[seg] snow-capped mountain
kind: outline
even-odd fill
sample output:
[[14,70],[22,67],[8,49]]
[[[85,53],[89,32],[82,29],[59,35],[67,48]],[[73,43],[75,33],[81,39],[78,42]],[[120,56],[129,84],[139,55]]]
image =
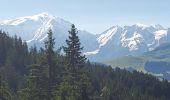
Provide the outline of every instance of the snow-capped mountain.
[[[35,44],[38,46],[42,46],[44,40],[46,39],[48,30],[51,28],[54,34],[56,44],[56,48],[58,48],[64,45],[65,45],[65,41],[68,36],[68,32],[71,28],[71,23],[60,18],[56,17],[53,16],[47,13],[43,13],[39,14],[31,16],[22,17],[11,20],[7,20],[3,21],[0,22],[0,29],[3,29],[1,30],[6,31],[12,36],[16,35],[19,36],[29,44],[27,45],[31,45]],[[84,51],[88,51],[93,50],[97,47],[96,36],[86,31],[80,30],[78,30],[82,45],[86,47]]]
[[[156,47],[163,43],[170,42],[170,29],[165,28],[160,25],[153,25],[133,24],[135,25],[125,26],[114,26],[110,28],[102,33],[97,35],[95,35],[86,31],[78,30],[80,39],[82,44],[84,47],[84,54],[86,54],[89,58],[90,59],[94,61],[101,61],[111,59],[115,57],[118,57],[128,55],[139,55],[145,52],[152,50]],[[42,46],[44,40],[46,39],[47,35],[47,31],[51,28],[54,34],[56,44],[56,48],[60,47],[64,45],[65,45],[65,41],[68,36],[68,30],[70,30],[71,26],[72,23],[60,18],[51,15],[47,13],[42,13],[37,15],[22,17],[10,20],[5,20],[0,22],[0,28],[4,31],[6,31],[12,36],[16,35],[21,37],[23,40],[27,41],[28,45],[32,45],[35,44],[38,46]]]
[[[99,43],[99,47],[94,51],[90,52],[95,55],[94,56],[94,58],[92,55],[91,59],[95,58],[94,59],[94,60],[101,61],[111,59],[114,57],[118,57],[128,55],[139,55],[145,52],[152,50],[156,47],[163,43],[170,42],[170,39],[167,38],[170,36],[170,30],[168,33],[168,29],[163,28],[161,25],[152,25],[134,24],[136,25],[126,26],[121,27],[119,26],[114,26],[104,32],[97,37],[97,42]],[[97,53],[96,51],[97,49]]]

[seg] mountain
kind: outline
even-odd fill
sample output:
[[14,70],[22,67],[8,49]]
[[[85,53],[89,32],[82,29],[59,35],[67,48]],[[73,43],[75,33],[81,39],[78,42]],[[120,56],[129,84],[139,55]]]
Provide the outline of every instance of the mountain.
[[124,27],[118,26],[114,26],[102,33],[97,37],[97,41],[99,44],[98,52],[92,57],[91,58],[98,61],[103,61],[118,57],[124,56],[127,55],[132,55],[134,56],[139,55],[145,52],[153,50],[155,48],[161,44],[168,42],[170,42],[170,38],[169,40],[170,35],[170,31],[160,25],[152,25],[134,24],[136,25],[126,26],[122,26]]
[[[46,13],[41,13],[36,15],[23,17],[18,18],[11,20],[0,21],[0,29],[3,29],[1,30],[6,31],[12,36],[16,35],[21,37],[24,40],[31,46],[31,45],[35,44],[40,47],[41,46],[43,46],[43,41],[46,39],[48,30],[51,28],[54,34],[56,44],[56,48],[58,48],[64,45],[65,45],[65,41],[68,36],[68,32],[71,28],[71,23],[60,18],[56,17],[53,16],[45,12]],[[94,50],[98,44],[96,40],[96,35],[95,35],[83,30],[78,30],[80,39],[82,43],[83,46],[87,48],[84,48],[84,51],[87,51]]]
[[[154,49],[160,45],[164,43],[170,42],[170,29],[167,29],[160,25],[153,25],[133,24],[135,25],[123,26],[114,26],[105,31],[100,34],[95,35],[91,33],[84,30],[78,30],[80,39],[82,44],[84,47],[84,51],[83,51],[90,60],[95,61],[101,62],[113,59],[114,58],[131,55],[132,56],[137,56]],[[6,31],[12,36],[16,35],[21,37],[23,40],[27,41],[28,45],[31,46],[35,44],[40,47],[43,46],[43,41],[46,39],[47,35],[47,31],[51,28],[54,34],[56,45],[55,47],[58,48],[64,45],[65,45],[65,41],[68,36],[68,31],[70,30],[71,26],[72,23],[61,18],[53,16],[47,13],[41,13],[36,15],[30,16],[22,17],[10,20],[5,20],[0,22],[0,28],[4,31]]]

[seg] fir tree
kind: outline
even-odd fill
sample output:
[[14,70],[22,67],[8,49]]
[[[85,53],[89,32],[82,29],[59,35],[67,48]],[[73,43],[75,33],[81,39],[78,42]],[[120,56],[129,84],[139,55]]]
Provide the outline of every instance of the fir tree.
[[[47,34],[48,34],[48,37],[46,41],[45,42],[45,47],[46,57],[47,63],[52,69],[53,67],[53,66],[54,60],[53,62],[54,54],[54,49],[53,51],[55,43],[54,40],[56,39],[53,38],[53,34],[51,28]],[[51,72],[51,74],[52,74],[52,73]]]
[[66,41],[67,45],[67,47],[64,47],[64,50],[66,55],[66,59],[67,63],[70,68],[70,70],[74,71],[78,69],[84,65],[86,59],[84,55],[83,56],[81,50],[83,50],[83,46],[82,48],[81,45],[79,38],[77,34],[78,34],[78,31],[76,29],[74,23],[71,28],[71,31],[69,31],[69,37]]
[[[48,69],[47,67],[42,65],[35,64],[30,66],[30,71],[28,76],[27,77],[27,87],[21,91],[25,92],[25,94],[29,95],[27,96],[27,100],[49,100],[48,93],[49,89],[48,91],[48,82],[49,76]],[[20,95],[23,96],[23,95],[24,94]]]
[[82,72],[82,69],[86,61],[86,59],[84,55],[82,55],[83,46],[82,48],[81,45],[78,35],[78,32],[75,27],[74,24],[73,24],[70,31],[69,32],[69,37],[66,41],[67,45],[67,47],[64,47],[64,49],[66,56],[66,61],[68,68],[68,73],[69,71],[68,75],[70,75],[67,77],[70,77],[68,81],[71,86],[73,86],[73,95],[74,95],[76,100],[80,100],[82,95],[81,94],[81,85],[82,85],[80,81]]
[[46,63],[44,64],[48,67],[49,67],[49,100],[50,100],[50,98],[54,98],[52,97],[56,94],[54,94],[54,90],[57,84],[56,82],[57,82],[56,78],[57,76],[57,72],[56,74],[57,68],[55,59],[55,55],[54,48],[55,42],[53,36],[53,35],[51,28],[47,34],[48,34],[48,37],[46,41],[45,42],[45,58],[46,56],[45,61]]

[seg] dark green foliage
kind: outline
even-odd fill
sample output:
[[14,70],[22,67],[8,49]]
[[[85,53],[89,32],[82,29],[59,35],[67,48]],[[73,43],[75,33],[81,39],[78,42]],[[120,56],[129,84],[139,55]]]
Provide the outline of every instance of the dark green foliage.
[[71,30],[70,32],[69,30],[69,38],[67,41],[66,39],[67,47],[64,47],[64,49],[66,56],[66,61],[68,65],[70,70],[73,71],[74,71],[80,68],[84,64],[86,59],[85,56],[82,55],[81,50],[84,48],[80,46],[82,45],[81,44],[78,36],[77,35],[78,33],[74,25],[72,25]]
[[49,95],[48,93],[49,97],[49,100],[51,100],[51,99],[54,95],[53,91],[55,90],[53,90],[56,86],[56,80],[55,76],[57,75],[56,70],[57,70],[55,62],[56,62],[55,60],[54,49],[53,51],[55,43],[54,40],[52,30],[50,29],[48,33],[46,34],[48,34],[48,38],[45,42],[45,58],[44,60],[46,67],[49,67],[49,78],[48,83],[49,87],[48,85],[49,91]]
[[9,87],[13,89],[12,90],[16,91],[16,88],[17,90],[19,84],[23,82],[22,76],[27,73],[27,69],[26,66],[30,64],[30,59],[28,53],[29,52],[28,49],[27,44],[21,40],[21,38],[14,37],[10,37],[4,32],[0,31],[0,73],[3,78],[9,83]]
[[30,58],[33,58],[29,60],[32,60],[30,62],[34,64],[38,63],[37,59],[38,61],[38,52],[36,46],[30,48],[30,53],[29,51]]
[[130,72],[117,68],[113,70],[112,68],[108,67],[103,67],[103,65],[93,64],[95,65],[90,65],[92,66],[87,68],[91,71],[92,71],[90,77],[92,81],[92,85],[94,89],[92,93],[94,93],[93,95],[99,94],[97,98],[103,100],[139,100],[169,100],[169,96],[164,92],[170,91],[170,87],[169,89],[170,84],[166,81],[160,81],[156,78],[150,75],[145,74],[137,72],[138,71]]
[[30,66],[29,69],[30,69],[29,74],[30,75],[26,76],[26,84],[24,88],[19,90],[19,92],[18,90],[19,100],[49,100],[48,97],[48,90],[49,92],[48,83],[49,75],[48,71],[48,67],[42,65],[34,64]]
[[161,81],[155,77],[151,75],[135,71],[131,72],[122,69],[116,68],[114,69],[109,66],[106,66],[101,64],[86,62],[85,57],[81,52],[82,49],[78,38],[76,29],[73,24],[70,32],[69,30],[70,35],[67,41],[68,46],[64,48],[66,55],[61,55],[59,51],[54,51],[54,40],[52,36],[52,30],[49,31],[47,40],[45,43],[45,49],[41,48],[38,51],[35,46],[28,49],[27,44],[19,38],[15,37],[10,37],[4,32],[0,32],[0,77],[0,96],[0,100],[170,100],[170,84],[168,81],[164,80]]
[[0,100],[12,100],[12,95],[7,83],[4,81],[3,80],[1,76],[0,77]]
[[[78,33],[74,25],[72,25],[71,30],[69,32],[69,37],[66,41],[67,45],[67,47],[64,47],[66,61],[67,69],[68,69],[67,72],[69,76],[66,77],[70,77],[66,79],[68,80],[64,80],[70,85],[71,88],[72,86],[72,96],[73,96],[75,100],[82,100],[86,99],[87,100],[88,98],[87,91],[86,76],[85,71],[82,70],[82,69],[84,66],[86,61],[85,61],[86,59],[84,55],[82,55],[81,49],[82,51],[83,47],[81,47],[81,45],[78,35],[77,35]],[[66,97],[61,97],[64,98]]]

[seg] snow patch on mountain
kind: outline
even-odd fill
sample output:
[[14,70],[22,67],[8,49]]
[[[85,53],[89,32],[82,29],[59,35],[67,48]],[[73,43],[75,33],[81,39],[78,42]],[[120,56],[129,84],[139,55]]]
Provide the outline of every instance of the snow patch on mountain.
[[166,36],[167,36],[167,30],[159,30],[154,32],[155,34],[155,39],[158,40]]
[[133,36],[129,38],[127,38],[123,37],[121,41],[123,47],[128,47],[130,51],[136,50],[140,49],[138,48],[138,44],[139,44],[144,41],[143,36],[140,34],[136,32],[134,32]]
[[99,53],[99,49],[89,52],[85,52],[84,55],[89,56],[94,55],[98,53]]
[[105,45],[113,36],[117,31],[118,27],[113,27],[115,28],[112,28],[109,30],[104,34],[100,35],[97,39],[97,40],[100,45],[99,44],[100,47]]
[[[41,26],[39,27],[35,33],[35,37],[34,35],[33,39],[30,40],[39,40],[40,42],[46,38],[47,36],[47,34],[46,34],[50,28],[51,30],[52,28],[52,23],[51,22],[55,19],[47,19],[49,20],[45,20],[43,21]],[[30,41],[29,39],[28,41]]]

